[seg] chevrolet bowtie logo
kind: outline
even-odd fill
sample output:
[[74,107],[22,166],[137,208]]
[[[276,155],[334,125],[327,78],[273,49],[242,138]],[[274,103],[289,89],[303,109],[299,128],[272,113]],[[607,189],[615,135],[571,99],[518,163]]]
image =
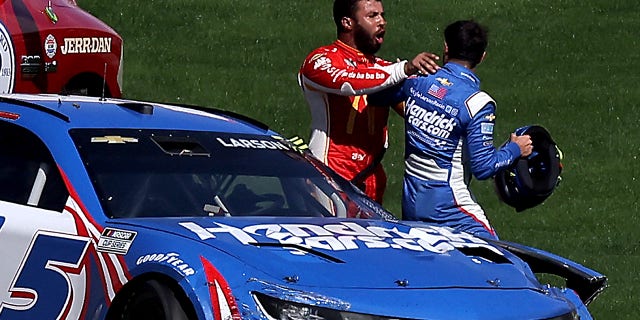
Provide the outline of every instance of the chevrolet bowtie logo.
[[92,143],[101,143],[116,144],[133,143],[137,143],[139,139],[135,138],[118,136],[105,136],[103,137],[92,137],[91,140]]
[[453,84],[447,78],[437,77],[436,79],[441,85],[448,86],[452,86]]

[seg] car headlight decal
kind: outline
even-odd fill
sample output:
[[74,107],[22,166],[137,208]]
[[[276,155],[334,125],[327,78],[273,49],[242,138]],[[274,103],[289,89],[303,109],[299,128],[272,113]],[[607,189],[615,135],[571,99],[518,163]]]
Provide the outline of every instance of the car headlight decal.
[[237,320],[241,320],[241,317],[238,306],[232,294],[230,287],[224,278],[211,262],[210,262],[202,256],[200,257],[206,277],[210,295],[214,316],[216,320],[230,319]]

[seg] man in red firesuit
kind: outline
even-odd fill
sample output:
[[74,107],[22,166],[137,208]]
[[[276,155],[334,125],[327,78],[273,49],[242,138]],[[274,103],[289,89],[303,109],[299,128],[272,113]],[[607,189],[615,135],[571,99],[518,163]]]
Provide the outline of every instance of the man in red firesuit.
[[[331,44],[316,49],[307,56],[299,72],[299,82],[311,112],[311,135],[309,146],[312,153],[340,175],[351,181],[371,198],[382,204],[387,178],[381,163],[382,157],[388,144],[387,122],[390,106],[368,106],[367,95],[396,84],[416,73],[434,73],[439,67],[436,62],[439,58],[435,54],[422,52],[410,61],[400,61],[393,63],[374,56],[383,43],[386,25],[382,0],[335,0],[333,7],[334,20],[337,27],[337,40]],[[404,114],[403,105],[393,106],[400,115]]]

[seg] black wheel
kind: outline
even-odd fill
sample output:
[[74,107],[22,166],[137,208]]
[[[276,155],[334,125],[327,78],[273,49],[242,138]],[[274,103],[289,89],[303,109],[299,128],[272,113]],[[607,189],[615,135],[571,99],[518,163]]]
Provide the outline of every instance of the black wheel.
[[[109,311],[106,318],[108,320],[183,320],[196,319],[195,315],[189,316],[185,309],[181,303],[181,299],[170,287],[156,280],[148,280],[138,286],[123,297],[126,300],[121,300],[117,306]],[[186,299],[186,297],[181,298]]]

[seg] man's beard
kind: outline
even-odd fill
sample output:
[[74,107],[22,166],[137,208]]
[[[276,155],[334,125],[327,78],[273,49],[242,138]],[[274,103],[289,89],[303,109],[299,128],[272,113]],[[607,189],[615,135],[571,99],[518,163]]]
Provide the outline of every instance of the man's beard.
[[372,55],[376,53],[381,48],[381,44],[377,42],[373,36],[369,34],[362,28],[356,27],[354,30],[354,41],[356,46],[362,53]]

